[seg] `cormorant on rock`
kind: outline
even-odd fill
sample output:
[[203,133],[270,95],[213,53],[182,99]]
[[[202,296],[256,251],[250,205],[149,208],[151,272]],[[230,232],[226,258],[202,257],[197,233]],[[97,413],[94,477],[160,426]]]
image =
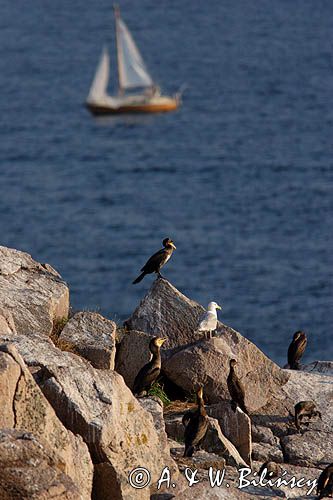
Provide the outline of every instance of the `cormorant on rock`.
[[232,403],[236,404],[244,413],[248,414],[248,410],[246,408],[244,400],[245,400],[245,391],[243,385],[236,374],[234,368],[237,363],[236,359],[230,359],[230,370],[229,374],[227,378],[227,384],[229,392],[231,397]]
[[288,349],[288,362],[290,369],[299,370],[300,366],[299,362],[303,355],[307,344],[307,338],[305,333],[301,331],[297,331],[294,335],[291,343]]
[[141,274],[133,281],[133,284],[139,283],[143,279],[146,274],[157,273],[161,278],[160,269],[165,265],[172,255],[173,251],[176,247],[172,240],[166,237],[163,241],[163,246],[164,248],[160,250],[153,255],[149,259],[146,263],[141,270]]
[[318,479],[317,488],[317,495],[319,495],[319,499],[321,499],[325,497],[326,496],[331,496],[333,492],[333,463],[332,463],[326,467],[321,473]]
[[208,305],[207,311],[205,311],[199,319],[199,324],[196,332],[204,332],[207,338],[212,338],[212,332],[216,330],[217,324],[217,314],[216,309],[223,309],[215,302],[210,302]]
[[203,397],[203,389],[204,388],[200,387],[197,392],[197,402],[198,406],[195,411],[189,411],[184,414],[182,421],[185,426],[185,430],[184,434],[185,440],[185,444],[184,457],[191,457],[197,445],[198,447],[205,436],[208,428],[208,419],[207,414],[205,408]]
[[167,339],[160,338],[155,336],[149,343],[149,349],[152,354],[152,359],[145,365],[141,368],[136,377],[133,386],[133,394],[140,397],[146,395],[148,391],[159,376],[161,368],[161,361],[160,348]]
[[299,430],[301,425],[301,421],[306,417],[310,419],[314,417],[319,417],[321,420],[321,415],[320,411],[317,410],[316,403],[313,401],[300,401],[302,402],[298,402],[295,406],[295,425],[298,430]]

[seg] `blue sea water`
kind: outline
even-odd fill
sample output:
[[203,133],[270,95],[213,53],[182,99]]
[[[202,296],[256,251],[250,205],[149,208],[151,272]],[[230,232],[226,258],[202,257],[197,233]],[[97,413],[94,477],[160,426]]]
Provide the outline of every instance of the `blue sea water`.
[[219,318],[249,338],[274,360],[284,365],[287,347],[295,330],[303,328],[310,338],[305,360],[333,359],[332,255],[333,89],[333,2],[320,0],[271,1],[213,0],[204,3],[185,0],[121,2],[121,11],[153,75],[171,93],[184,82],[189,85],[179,112],[153,116],[93,118],[83,106],[104,42],[111,48],[112,90],[116,82],[112,6],[109,1],[47,0],[31,2],[0,0],[0,129],[1,133],[0,180],[1,184],[0,211],[1,244],[25,250],[36,259],[54,265],[70,285],[73,308],[95,310],[118,321],[125,320],[149,288],[153,277],[147,277],[139,286],[130,284],[148,257],[159,248],[165,235],[173,239],[178,247],[163,273],[180,291],[205,305],[212,299],[224,305]]

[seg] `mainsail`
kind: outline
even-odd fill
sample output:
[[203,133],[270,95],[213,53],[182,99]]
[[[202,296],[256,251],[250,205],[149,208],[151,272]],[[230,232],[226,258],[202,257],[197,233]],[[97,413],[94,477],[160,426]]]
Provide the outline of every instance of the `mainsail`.
[[119,86],[121,90],[131,89],[139,87],[152,87],[154,83],[149,74],[137,47],[127,27],[120,17],[119,12],[116,11],[116,25],[117,47],[118,58],[119,80]]
[[102,53],[95,75],[94,79],[89,92],[88,99],[86,99],[90,102],[98,102],[102,100],[107,96],[107,91],[106,93],[109,77],[109,55],[107,50],[104,46]]

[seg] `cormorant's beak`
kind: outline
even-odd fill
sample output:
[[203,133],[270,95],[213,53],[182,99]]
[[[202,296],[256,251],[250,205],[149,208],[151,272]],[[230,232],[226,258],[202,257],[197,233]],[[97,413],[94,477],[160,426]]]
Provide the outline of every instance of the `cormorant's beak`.
[[158,341],[158,345],[160,346],[164,345],[162,344],[167,341],[167,338],[159,338]]
[[174,243],[172,242],[171,241],[170,246],[172,246],[175,250],[176,248],[176,247]]

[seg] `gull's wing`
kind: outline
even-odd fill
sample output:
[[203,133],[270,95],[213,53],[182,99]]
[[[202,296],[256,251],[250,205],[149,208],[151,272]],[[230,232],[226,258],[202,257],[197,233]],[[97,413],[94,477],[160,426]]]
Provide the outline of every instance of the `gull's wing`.
[[217,323],[217,317],[214,313],[210,311],[207,311],[200,317],[198,327],[198,331],[212,331],[216,329]]

